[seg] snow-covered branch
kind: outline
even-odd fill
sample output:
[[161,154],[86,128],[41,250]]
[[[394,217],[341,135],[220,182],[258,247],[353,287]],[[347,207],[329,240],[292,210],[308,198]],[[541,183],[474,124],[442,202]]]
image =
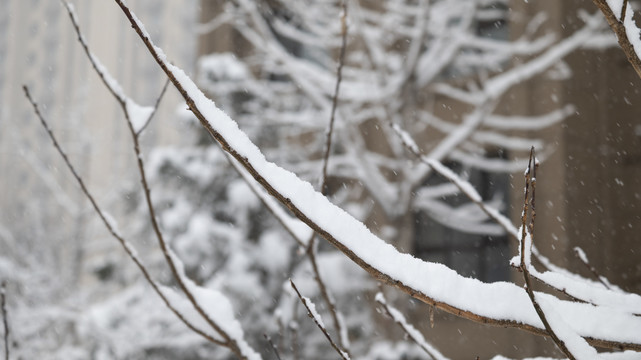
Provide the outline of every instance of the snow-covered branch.
[[634,12],[627,0],[592,0],[602,12],[610,26],[616,35],[620,46],[628,60],[635,70],[638,76],[641,77],[641,59],[639,54],[641,54],[641,31],[637,25],[633,18]]

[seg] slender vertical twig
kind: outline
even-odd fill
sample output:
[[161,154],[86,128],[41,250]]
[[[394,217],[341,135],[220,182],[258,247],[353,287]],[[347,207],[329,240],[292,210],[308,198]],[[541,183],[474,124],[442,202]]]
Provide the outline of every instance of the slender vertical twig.
[[346,0],[342,0],[341,28],[341,34],[342,38],[337,71],[337,77],[332,101],[332,105],[329,124],[326,134],[326,139],[323,160],[322,174],[320,191],[324,194],[326,193],[328,160],[331,152],[332,138],[338,101],[339,90],[342,79],[342,70],[344,65],[346,49],[347,35],[347,7]]
[[235,342],[209,315],[198,301],[195,296],[190,290],[177,265],[171,255],[171,251],[163,235],[158,222],[154,205],[151,199],[151,190],[149,185],[144,167],[144,162],[139,141],[139,133],[137,133],[130,118],[130,114],[125,109],[125,115],[132,138],[134,150],[136,157],[141,182],[145,199],[151,224],[159,245],[167,263],[179,286],[198,313],[213,329],[223,337],[228,347],[241,358],[243,358],[242,353]]
[[628,5],[628,0],[624,0],[622,6],[620,18],[620,22],[623,23],[625,19],[627,9]]
[[428,355],[431,359],[438,360],[447,360],[447,358],[440,353],[436,348],[427,342],[423,336],[415,327],[408,323],[404,315],[397,309],[388,303],[381,289],[375,296],[375,301],[379,303],[383,308],[388,316],[401,328],[406,335]]
[[591,264],[589,262],[585,254],[581,248],[575,246],[574,251],[575,255],[586,267],[592,274],[596,279],[598,281],[607,289],[611,290],[612,288],[611,284],[608,283],[603,276],[599,274],[595,267]]
[[[522,271],[525,283],[525,289],[532,304],[538,316],[542,322],[548,334],[560,350],[567,356],[569,360],[576,360],[575,356],[571,352],[566,345],[564,341],[559,338],[552,328],[548,321],[544,312],[538,303],[531,285],[529,270],[529,257],[525,254],[529,252],[528,246],[533,243],[534,239],[535,205],[536,172],[537,164],[534,147],[532,147],[527,170],[525,174],[525,194],[522,217],[522,237],[520,241],[520,270]],[[527,223],[528,211],[528,202],[531,206],[530,212],[531,216],[529,224]],[[530,241],[525,241],[529,235]]]
[[6,304],[6,283],[4,280],[0,286],[0,310],[2,317],[3,324],[4,330],[5,360],[9,360],[9,354],[10,356],[9,347],[9,334],[10,332],[8,316],[8,312]]
[[342,348],[347,348],[347,340],[342,338],[345,330],[343,327],[344,325],[341,320],[340,315],[335,302],[321,275],[316,256],[317,247],[316,236],[315,233],[311,236],[307,250],[307,254],[314,274],[314,278],[319,288],[319,290],[324,301],[327,305],[338,337],[338,340]]
[[146,128],[150,123],[152,118],[153,118],[157,111],[163,98],[170,83],[170,80],[167,78],[162,88],[160,93],[156,99],[155,104],[154,102],[153,110],[149,115],[148,119],[147,120],[142,127],[136,131],[136,135],[139,136]]
[[292,287],[295,291],[304,306],[307,310],[310,317],[325,336],[332,346],[341,357],[344,360],[349,360],[350,358],[348,354],[337,345],[327,331],[321,319],[319,314],[316,312],[314,304],[307,298],[301,295],[294,282],[290,278],[290,283]]
[[[328,190],[327,186],[328,176],[327,171],[329,159],[331,152],[333,133],[340,86],[342,79],[342,71],[345,60],[347,37],[347,7],[346,0],[342,0],[341,27],[341,34],[342,38],[337,69],[337,77],[332,101],[332,105],[328,127],[326,133],[325,145],[322,163],[322,168],[320,186],[320,191],[323,195],[327,195]],[[316,257],[317,244],[316,239],[316,234],[312,232],[307,248],[307,252],[312,268],[314,274],[314,278],[318,285],[321,295],[329,310],[331,316],[338,336],[338,340],[341,347],[347,351],[348,346],[348,342],[344,335],[346,330],[341,320],[341,316],[338,311],[334,300],[321,276]]]
[[263,334],[263,335],[268,343],[269,344],[278,360],[281,360],[281,358],[277,347],[276,346],[273,342],[270,336],[266,334]]

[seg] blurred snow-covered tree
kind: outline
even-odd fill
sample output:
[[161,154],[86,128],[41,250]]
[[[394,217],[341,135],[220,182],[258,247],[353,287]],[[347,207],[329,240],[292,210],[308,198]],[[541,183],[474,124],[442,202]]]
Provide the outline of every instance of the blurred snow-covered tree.
[[[523,157],[533,144],[547,154],[545,141],[530,135],[562,121],[575,110],[569,103],[532,115],[511,105],[511,90],[536,77],[559,79],[570,75],[562,57],[596,39],[602,47],[613,43],[600,16],[582,14],[585,24],[567,39],[545,28],[546,13],[540,13],[517,30],[507,1],[349,1],[345,29],[341,21],[343,9],[337,1],[202,1],[201,56],[198,62],[198,84],[231,116],[271,160],[313,183],[321,182],[329,122],[336,100],[337,110],[329,161],[327,191],[333,200],[387,240],[426,259],[444,263],[467,275],[488,281],[507,280],[510,251],[507,232],[461,191],[417,159],[417,155],[446,162],[457,174],[477,187],[485,203],[506,212],[509,187],[507,175],[522,168]],[[312,324],[287,326],[302,311],[290,295],[283,295],[282,283],[293,275],[308,295],[323,296],[310,280],[315,276],[304,251],[271,216],[204,131],[195,134],[193,147],[155,149],[149,163],[162,223],[191,276],[199,282],[232,293],[246,329],[259,344],[264,331],[311,345],[287,350],[307,358],[328,346]],[[375,342],[383,344],[372,321],[372,309],[362,306],[362,298],[369,298],[373,284],[332,250],[320,247],[318,267],[341,311],[355,353],[362,353]],[[342,65],[340,86],[336,97],[336,67]],[[410,137],[422,144],[412,155]],[[344,47],[345,59],[336,61]],[[341,283],[350,272],[350,284]],[[181,115],[189,124],[191,113]]]
[[[202,1],[201,49],[203,53],[198,63],[198,83],[220,106],[231,115],[271,159],[315,184],[323,176],[326,135],[336,92],[336,71],[343,44],[343,24],[348,28],[338,96],[327,184],[332,199],[383,237],[407,251],[422,255],[430,248],[431,260],[439,260],[469,276],[490,280],[508,279],[507,259],[510,254],[506,231],[455,187],[416,156],[447,162],[455,172],[472,183],[481,193],[483,201],[509,215],[507,205],[510,193],[509,174],[520,171],[531,146],[538,148],[543,159],[554,150],[541,133],[576,112],[572,105],[558,102],[558,94],[550,93],[549,105],[533,110],[519,102],[518,93],[529,81],[557,81],[572,75],[563,58],[577,49],[612,46],[614,42],[601,17],[578,10],[577,20],[584,23],[565,38],[546,25],[551,13],[541,12],[526,18],[522,6],[505,1],[481,0],[447,1],[347,1],[348,15],[345,25],[340,22],[342,7],[339,1],[238,1]],[[407,135],[420,145],[415,154],[407,150]],[[431,237],[446,244],[424,242]],[[479,249],[488,256],[478,257]]]

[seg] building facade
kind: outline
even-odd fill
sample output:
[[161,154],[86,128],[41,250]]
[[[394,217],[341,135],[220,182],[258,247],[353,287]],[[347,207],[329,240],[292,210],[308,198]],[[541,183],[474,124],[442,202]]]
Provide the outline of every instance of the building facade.
[[[22,86],[26,85],[84,180],[102,205],[117,218],[123,213],[126,200],[123,195],[135,182],[135,157],[121,110],[95,73],[81,47],[64,6],[58,1],[33,1],[3,0],[0,15],[0,124],[0,182],[5,190],[0,193],[0,256],[6,255],[9,260],[26,261],[26,249],[40,249],[46,256],[45,262],[70,281],[86,271],[82,266],[82,258],[93,252],[102,252],[106,233],[93,222],[94,218],[88,211],[89,205],[51,144],[24,95]],[[127,94],[140,104],[152,106],[163,86],[165,78],[126,21],[116,3],[101,1],[72,1],[82,31],[92,51],[121,85]],[[130,5],[145,22],[150,33],[174,61],[189,69],[193,67],[195,45],[194,34],[196,5],[194,1],[133,1]],[[171,89],[162,103],[156,119],[143,137],[144,148],[156,145],[180,142],[180,126],[175,115],[180,99]]]

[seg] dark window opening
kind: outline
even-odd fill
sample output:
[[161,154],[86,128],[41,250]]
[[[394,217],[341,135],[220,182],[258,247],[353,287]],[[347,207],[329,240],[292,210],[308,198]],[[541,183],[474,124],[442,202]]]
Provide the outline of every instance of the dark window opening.
[[[507,235],[490,219],[474,222],[473,218],[482,212],[479,208],[469,201],[464,194],[458,193],[434,199],[448,206],[455,211],[465,208],[474,212],[468,225],[464,215],[460,220],[457,216],[447,212],[426,208],[415,213],[415,243],[414,252],[417,257],[428,261],[441,263],[455,270],[464,276],[473,277],[486,282],[509,280],[509,259],[511,254]],[[509,180],[507,174],[490,172],[464,167],[459,163],[451,162],[444,164],[459,174],[463,174],[479,193],[485,202],[504,207],[507,203]],[[426,186],[444,185],[449,181],[434,173],[426,182]],[[494,157],[502,157],[500,152],[496,152]],[[482,229],[490,229],[485,234]]]

